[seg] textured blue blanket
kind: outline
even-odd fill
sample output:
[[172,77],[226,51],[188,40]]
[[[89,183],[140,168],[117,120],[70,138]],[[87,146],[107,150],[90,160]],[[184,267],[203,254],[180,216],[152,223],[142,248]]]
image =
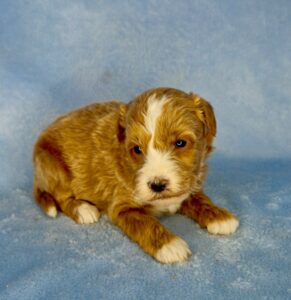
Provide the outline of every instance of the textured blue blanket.
[[[195,1],[189,0],[133,1],[45,0],[39,1],[1,0],[0,5],[0,262],[0,299],[256,299],[291,299],[291,216],[291,136],[290,132],[291,124],[291,5],[290,1]],[[32,175],[31,156],[32,146],[39,132],[59,114],[92,101],[116,98],[127,101],[140,91],[157,86],[170,86],[199,93],[214,105],[218,123],[217,150],[211,161],[206,190],[216,203],[235,212],[240,217],[241,225],[236,235],[225,237],[211,236],[191,221],[181,216],[165,217],[161,221],[188,242],[194,254],[187,263],[171,266],[158,264],[143,252],[104,217],[97,224],[86,226],[77,225],[61,214],[55,221],[45,217],[33,201],[31,194]]]

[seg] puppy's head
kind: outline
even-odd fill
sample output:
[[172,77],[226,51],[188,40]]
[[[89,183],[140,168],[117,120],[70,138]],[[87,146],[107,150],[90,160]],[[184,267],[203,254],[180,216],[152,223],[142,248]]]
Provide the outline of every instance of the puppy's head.
[[123,111],[121,121],[121,126],[124,130],[124,139],[129,167],[132,171],[134,178],[134,189],[136,201],[143,204],[148,204],[165,199],[178,198],[183,195],[188,195],[200,188],[205,171],[204,161],[212,149],[212,140],[216,133],[216,124],[214,114],[210,104],[198,96],[169,88],[157,88],[145,92],[135,98]]

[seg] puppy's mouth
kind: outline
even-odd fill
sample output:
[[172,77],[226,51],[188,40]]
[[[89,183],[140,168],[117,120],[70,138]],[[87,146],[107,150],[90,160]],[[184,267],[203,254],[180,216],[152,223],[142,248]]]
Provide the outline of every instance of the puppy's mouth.
[[174,191],[169,188],[169,189],[167,188],[166,190],[160,193],[152,193],[151,201],[161,200],[165,199],[169,199],[179,197],[188,193],[184,190],[185,191]]
[[180,203],[187,199],[189,197],[190,193],[191,192],[182,192],[174,195],[168,196],[164,195],[163,197],[155,197],[151,200],[151,204],[156,205],[165,205],[165,206],[176,203]]

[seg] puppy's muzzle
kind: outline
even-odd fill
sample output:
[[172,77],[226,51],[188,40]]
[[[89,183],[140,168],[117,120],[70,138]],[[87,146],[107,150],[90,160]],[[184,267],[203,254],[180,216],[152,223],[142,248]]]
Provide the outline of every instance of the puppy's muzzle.
[[169,183],[170,182],[166,179],[159,178],[155,178],[153,181],[149,181],[148,184],[149,188],[154,192],[156,193],[160,193],[164,191],[167,187]]

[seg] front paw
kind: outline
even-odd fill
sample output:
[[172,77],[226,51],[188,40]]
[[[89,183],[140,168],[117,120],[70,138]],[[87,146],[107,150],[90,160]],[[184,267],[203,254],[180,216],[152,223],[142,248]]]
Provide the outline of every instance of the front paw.
[[161,247],[157,252],[155,256],[155,257],[159,262],[167,264],[182,262],[186,260],[191,254],[191,252],[186,242],[180,238],[179,237],[175,237],[175,238],[166,244]]
[[212,234],[219,235],[228,235],[234,233],[237,229],[239,225],[239,221],[232,215],[230,214],[224,218],[215,219],[208,224],[207,227],[208,232]]

